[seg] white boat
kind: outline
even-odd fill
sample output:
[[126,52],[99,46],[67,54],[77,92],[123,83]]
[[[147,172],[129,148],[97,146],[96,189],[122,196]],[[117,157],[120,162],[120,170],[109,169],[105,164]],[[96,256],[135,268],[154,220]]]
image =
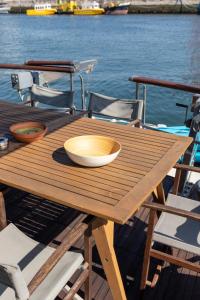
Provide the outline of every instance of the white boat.
[[5,14],[9,13],[10,10],[10,6],[9,8],[8,3],[2,2],[0,2],[0,14]]

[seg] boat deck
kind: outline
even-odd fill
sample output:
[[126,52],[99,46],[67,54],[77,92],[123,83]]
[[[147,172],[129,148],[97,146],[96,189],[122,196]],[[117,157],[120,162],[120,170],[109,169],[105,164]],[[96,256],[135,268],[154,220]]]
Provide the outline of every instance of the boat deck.
[[[83,216],[75,210],[51,203],[51,202],[23,192],[10,190],[5,196],[8,220],[14,223],[25,233],[31,237],[41,242],[48,244],[65,228],[70,228],[72,222],[79,222]],[[139,291],[139,286],[141,270],[148,217],[148,211],[142,207],[136,215],[132,217],[126,225],[115,225],[115,247],[126,290],[128,300],[136,299],[140,299],[141,295]],[[144,294],[142,299],[154,299],[158,300],[165,299],[171,299],[192,300],[200,298],[200,279],[197,273],[173,266],[166,265],[162,272],[160,280],[155,289],[147,289]],[[93,284],[92,293],[93,299],[98,300],[111,300],[112,298],[95,246],[93,249],[93,269],[92,280]],[[194,261],[200,259],[180,250],[177,256],[186,257]],[[76,249],[83,249],[83,241],[79,241],[75,246]]]
[[[72,209],[57,205],[46,200],[21,191],[10,189],[5,195],[6,208],[8,221],[13,223],[29,236],[43,243],[48,244],[57,237],[62,240],[62,235],[58,235],[64,230],[68,230],[76,222],[81,222],[83,214]],[[148,211],[142,208],[124,225],[115,225],[115,247],[128,299],[140,299],[139,285],[141,272],[148,217]],[[168,299],[179,300],[200,299],[200,279],[197,273],[173,266],[166,265],[162,272],[160,280],[155,289],[147,289],[143,295],[143,299]],[[37,120],[45,120],[50,131],[67,123],[71,118],[69,115],[67,120],[65,115],[49,111],[38,113],[37,109],[21,107],[3,102],[0,105],[1,114],[0,129],[0,135],[8,131],[9,124],[20,120],[22,121],[27,119],[27,113],[31,110],[31,119],[29,114],[28,119]],[[92,280],[93,284],[92,293],[93,299],[98,300],[111,300],[112,298],[96,249],[94,246],[93,251],[93,267]],[[187,258],[193,261],[198,261],[199,257],[194,257],[190,254],[183,251],[178,251],[178,256]],[[21,146],[20,143],[10,141],[10,152]],[[79,241],[75,246],[76,250],[83,249],[83,241]]]

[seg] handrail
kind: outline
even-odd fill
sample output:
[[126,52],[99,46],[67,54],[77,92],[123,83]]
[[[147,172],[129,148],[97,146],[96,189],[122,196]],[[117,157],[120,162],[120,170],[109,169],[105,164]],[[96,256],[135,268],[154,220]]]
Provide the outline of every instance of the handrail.
[[75,73],[75,68],[71,66],[65,67],[57,66],[53,66],[35,65],[17,64],[0,64],[0,69],[11,69],[28,70],[33,70],[42,71],[53,72],[70,73]]
[[200,87],[191,85],[183,84],[180,83],[163,80],[156,79],[147,77],[139,77],[135,76],[137,77],[131,77],[130,76],[129,81],[132,81],[136,83],[140,83],[147,84],[151,85],[164,87],[173,89],[180,90],[193,93],[200,93]]
[[74,62],[72,61],[56,61],[52,60],[54,61],[42,60],[30,60],[25,62],[26,65],[43,66],[53,66],[51,65],[58,66],[75,66]]

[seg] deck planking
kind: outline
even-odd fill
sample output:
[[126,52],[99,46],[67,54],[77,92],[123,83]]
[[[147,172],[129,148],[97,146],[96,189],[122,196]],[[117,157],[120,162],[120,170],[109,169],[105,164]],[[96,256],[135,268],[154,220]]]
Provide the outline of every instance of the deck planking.
[[[56,239],[62,240],[64,231],[70,230],[75,222],[81,221],[84,216],[74,209],[65,207],[28,193],[12,189],[6,193],[6,209],[8,217],[8,221],[13,223],[27,235],[42,243],[47,244]],[[140,299],[139,285],[148,218],[148,211],[142,208],[123,225],[115,224],[115,248],[127,295],[129,300],[136,299]],[[200,299],[200,288],[199,290],[200,279],[197,273],[173,266],[166,265],[161,275],[161,279],[155,289],[147,289],[143,295],[143,299],[178,299]],[[132,182],[139,180],[142,175],[139,171],[149,167],[162,156],[162,151],[168,148],[173,141],[164,136],[157,138],[155,135],[153,143],[147,157],[145,159],[145,149],[139,145],[134,150],[137,155],[137,162],[133,158],[131,163],[138,171],[135,176],[130,174],[129,170],[122,172],[123,176],[117,173],[113,176],[113,173],[108,170],[91,171],[95,173],[95,181],[101,186],[102,175],[107,182],[112,182],[114,188],[119,184],[121,189],[126,191],[130,177]],[[46,111],[20,106],[16,105],[16,111],[9,114],[15,105],[0,101],[1,121],[0,134],[7,132],[10,124],[17,121],[30,120],[41,121],[41,118],[48,126],[50,131],[69,123],[73,133],[74,124],[70,123],[72,118],[59,112]],[[92,295],[94,300],[111,300],[112,298],[96,248],[94,246],[93,251],[93,267],[92,280],[93,284]],[[127,166],[130,162],[129,155],[128,143],[130,136],[124,136],[124,132],[116,125],[116,134],[120,134],[123,140],[124,146],[124,156],[115,167],[120,170],[120,165],[123,161]],[[37,146],[32,145],[29,149],[23,147],[23,154],[30,158],[30,152],[33,165],[41,160],[32,154],[37,150]],[[17,148],[24,146],[20,143],[10,141],[9,152],[15,153],[12,159],[19,159],[17,152],[11,152]],[[51,137],[48,137],[44,143],[44,150],[41,155],[46,157],[46,149],[51,148]],[[178,255],[182,257],[186,257],[192,260],[197,260],[191,254],[183,251],[179,251]],[[146,147],[152,141],[151,136],[143,134],[142,139]],[[96,133],[95,125],[92,130],[87,124],[82,124],[83,130],[89,133]],[[81,252],[83,248],[83,241],[81,240],[73,248]],[[89,181],[93,178],[93,173],[85,172],[85,180]],[[102,126],[102,133],[107,134],[110,130]],[[57,143],[63,135],[63,132],[61,128]],[[47,168],[51,168],[51,159],[46,164]],[[136,129],[135,135],[136,143],[138,134]],[[31,112],[31,117],[25,114]],[[141,169],[137,169],[139,165]],[[81,175],[81,167],[79,171]]]
[[[73,227],[73,222],[78,222],[82,220],[83,215],[77,211],[51,202],[39,197],[23,192],[16,190],[10,190],[5,194],[6,208],[9,223],[13,222],[19,229],[32,238],[40,242],[47,244],[55,240],[62,240],[63,235],[62,231],[66,232]],[[139,289],[141,271],[146,234],[147,223],[148,219],[148,210],[141,208],[125,225],[115,224],[115,236],[114,240],[115,248],[127,295],[127,300],[138,300],[142,298]],[[200,288],[199,290],[200,279],[197,273],[166,264],[161,274],[160,280],[155,289],[147,289],[143,296],[143,300],[165,300],[169,299],[182,300],[194,300],[199,299],[200,295]],[[92,296],[94,300],[112,300],[112,298],[98,254],[95,245],[93,251]],[[199,259],[191,254],[183,251],[178,251],[178,256],[187,258],[195,261]],[[78,252],[83,250],[83,240],[81,240],[72,248]],[[155,264],[153,262],[151,270]]]

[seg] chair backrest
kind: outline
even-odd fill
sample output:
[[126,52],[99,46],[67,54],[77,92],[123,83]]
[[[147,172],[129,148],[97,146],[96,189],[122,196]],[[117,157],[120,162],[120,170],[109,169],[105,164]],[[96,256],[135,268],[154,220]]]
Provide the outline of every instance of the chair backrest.
[[60,91],[45,87],[40,86],[35,84],[34,83],[31,89],[31,100],[34,101],[44,104],[62,108],[73,108],[74,98],[74,92],[72,91]]
[[11,73],[11,78],[12,86],[14,89],[21,90],[27,89],[32,87],[33,83],[33,77],[31,73],[26,71],[24,72],[20,72],[12,74]]
[[140,119],[141,121],[143,114],[143,100],[133,100],[121,99],[110,97],[100,94],[91,92],[90,94],[90,98],[88,107],[89,113],[89,117],[92,117],[93,113],[95,115],[102,115],[119,119],[130,120]]
[[[185,152],[182,159],[182,163],[186,165],[193,165],[195,160],[195,156],[197,152],[199,147],[200,137],[200,98],[198,98],[193,108],[193,116],[190,123],[190,129],[189,136],[193,138],[193,143],[190,144],[190,145]],[[181,172],[181,176],[179,186],[179,192],[184,194],[185,184],[187,184],[187,177],[189,176],[189,172],[184,170]],[[186,123],[188,122],[187,120]]]
[[0,283],[13,289],[15,293],[15,296],[17,300],[28,300],[30,296],[28,288],[26,283],[24,279],[21,271],[18,265],[7,264],[3,263],[0,262]]

